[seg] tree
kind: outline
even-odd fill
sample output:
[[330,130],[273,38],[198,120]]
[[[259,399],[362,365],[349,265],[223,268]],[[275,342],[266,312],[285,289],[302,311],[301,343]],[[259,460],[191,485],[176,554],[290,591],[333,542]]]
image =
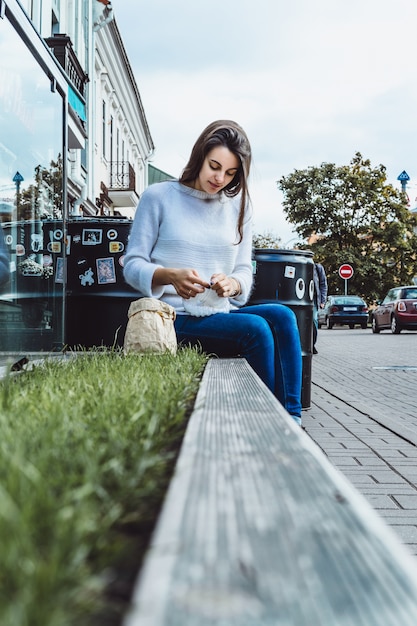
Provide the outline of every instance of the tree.
[[278,186],[284,194],[283,208],[288,218],[301,238],[308,243],[299,247],[311,249],[314,254],[314,259],[322,263],[326,270],[329,284],[329,293],[344,293],[344,281],[337,275],[341,263],[349,263],[354,269],[354,275],[349,281],[348,292],[363,296],[369,303],[382,297],[391,286],[412,283],[417,271],[416,251],[417,247],[417,217],[408,210],[406,195],[387,183],[386,168],[382,165],[375,167],[358,152],[347,167],[324,162],[318,167],[310,167],[305,170],[296,170],[278,181]]
[[45,218],[62,218],[62,181],[63,171],[62,156],[59,154],[56,161],[51,160],[50,169],[37,165],[34,169],[34,184],[29,185],[20,195],[18,219],[29,220]]
[[253,236],[253,247],[256,249],[277,249],[282,248],[282,242],[281,238],[273,233],[268,231],[263,233],[258,233]]

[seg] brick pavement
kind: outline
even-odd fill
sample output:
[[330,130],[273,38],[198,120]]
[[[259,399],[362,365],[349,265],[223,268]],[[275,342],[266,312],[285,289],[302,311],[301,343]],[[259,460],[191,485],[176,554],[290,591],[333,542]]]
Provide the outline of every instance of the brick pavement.
[[355,329],[351,330],[338,327],[331,330],[320,329],[317,346],[320,354],[313,356],[311,408],[303,412],[303,423],[307,432],[331,461],[368,500],[381,517],[389,524],[412,553],[417,556],[417,333],[404,332],[396,337],[387,331],[375,336],[370,330]]

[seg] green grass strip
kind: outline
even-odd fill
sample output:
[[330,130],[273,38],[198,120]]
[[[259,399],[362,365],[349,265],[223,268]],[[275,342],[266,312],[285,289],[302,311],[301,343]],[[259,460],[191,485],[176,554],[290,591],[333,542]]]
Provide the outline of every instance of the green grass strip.
[[72,626],[117,624],[125,608],[128,595],[144,549],[162,501],[207,358],[196,350],[182,348],[177,355],[124,355],[119,351],[87,353],[60,360],[55,358],[0,383],[0,625],[5,626]]

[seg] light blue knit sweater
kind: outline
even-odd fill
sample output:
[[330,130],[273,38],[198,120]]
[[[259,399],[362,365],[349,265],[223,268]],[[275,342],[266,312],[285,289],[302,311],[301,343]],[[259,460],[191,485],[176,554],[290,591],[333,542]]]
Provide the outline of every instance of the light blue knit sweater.
[[138,297],[154,297],[162,300],[176,308],[179,312],[184,310],[182,301],[171,284],[152,289],[152,277],[157,267],[194,268],[202,278],[208,281],[213,274],[222,272],[237,279],[241,285],[242,293],[236,299],[231,301],[233,305],[243,305],[249,297],[253,279],[251,258],[252,250],[252,222],[250,209],[248,209],[243,232],[243,241],[238,245],[237,223],[239,211],[240,197],[228,198],[222,193],[213,195],[190,188],[176,181],[168,181],[154,184],[147,188],[141,197],[135,216],[130,235],[124,265],[124,277],[129,284],[139,291]]

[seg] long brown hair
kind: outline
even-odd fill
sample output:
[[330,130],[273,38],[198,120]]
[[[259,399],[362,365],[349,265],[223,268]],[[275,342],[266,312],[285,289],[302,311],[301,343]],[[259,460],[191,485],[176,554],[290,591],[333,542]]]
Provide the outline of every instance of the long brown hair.
[[239,167],[231,182],[222,190],[227,197],[233,197],[241,193],[241,200],[237,228],[239,235],[239,244],[243,239],[243,226],[246,206],[249,200],[248,181],[251,162],[251,147],[246,133],[236,122],[229,120],[219,120],[212,123],[203,130],[193,147],[189,160],[180,178],[180,182],[184,184],[191,184],[198,178],[207,154],[216,146],[225,146],[239,159]]

